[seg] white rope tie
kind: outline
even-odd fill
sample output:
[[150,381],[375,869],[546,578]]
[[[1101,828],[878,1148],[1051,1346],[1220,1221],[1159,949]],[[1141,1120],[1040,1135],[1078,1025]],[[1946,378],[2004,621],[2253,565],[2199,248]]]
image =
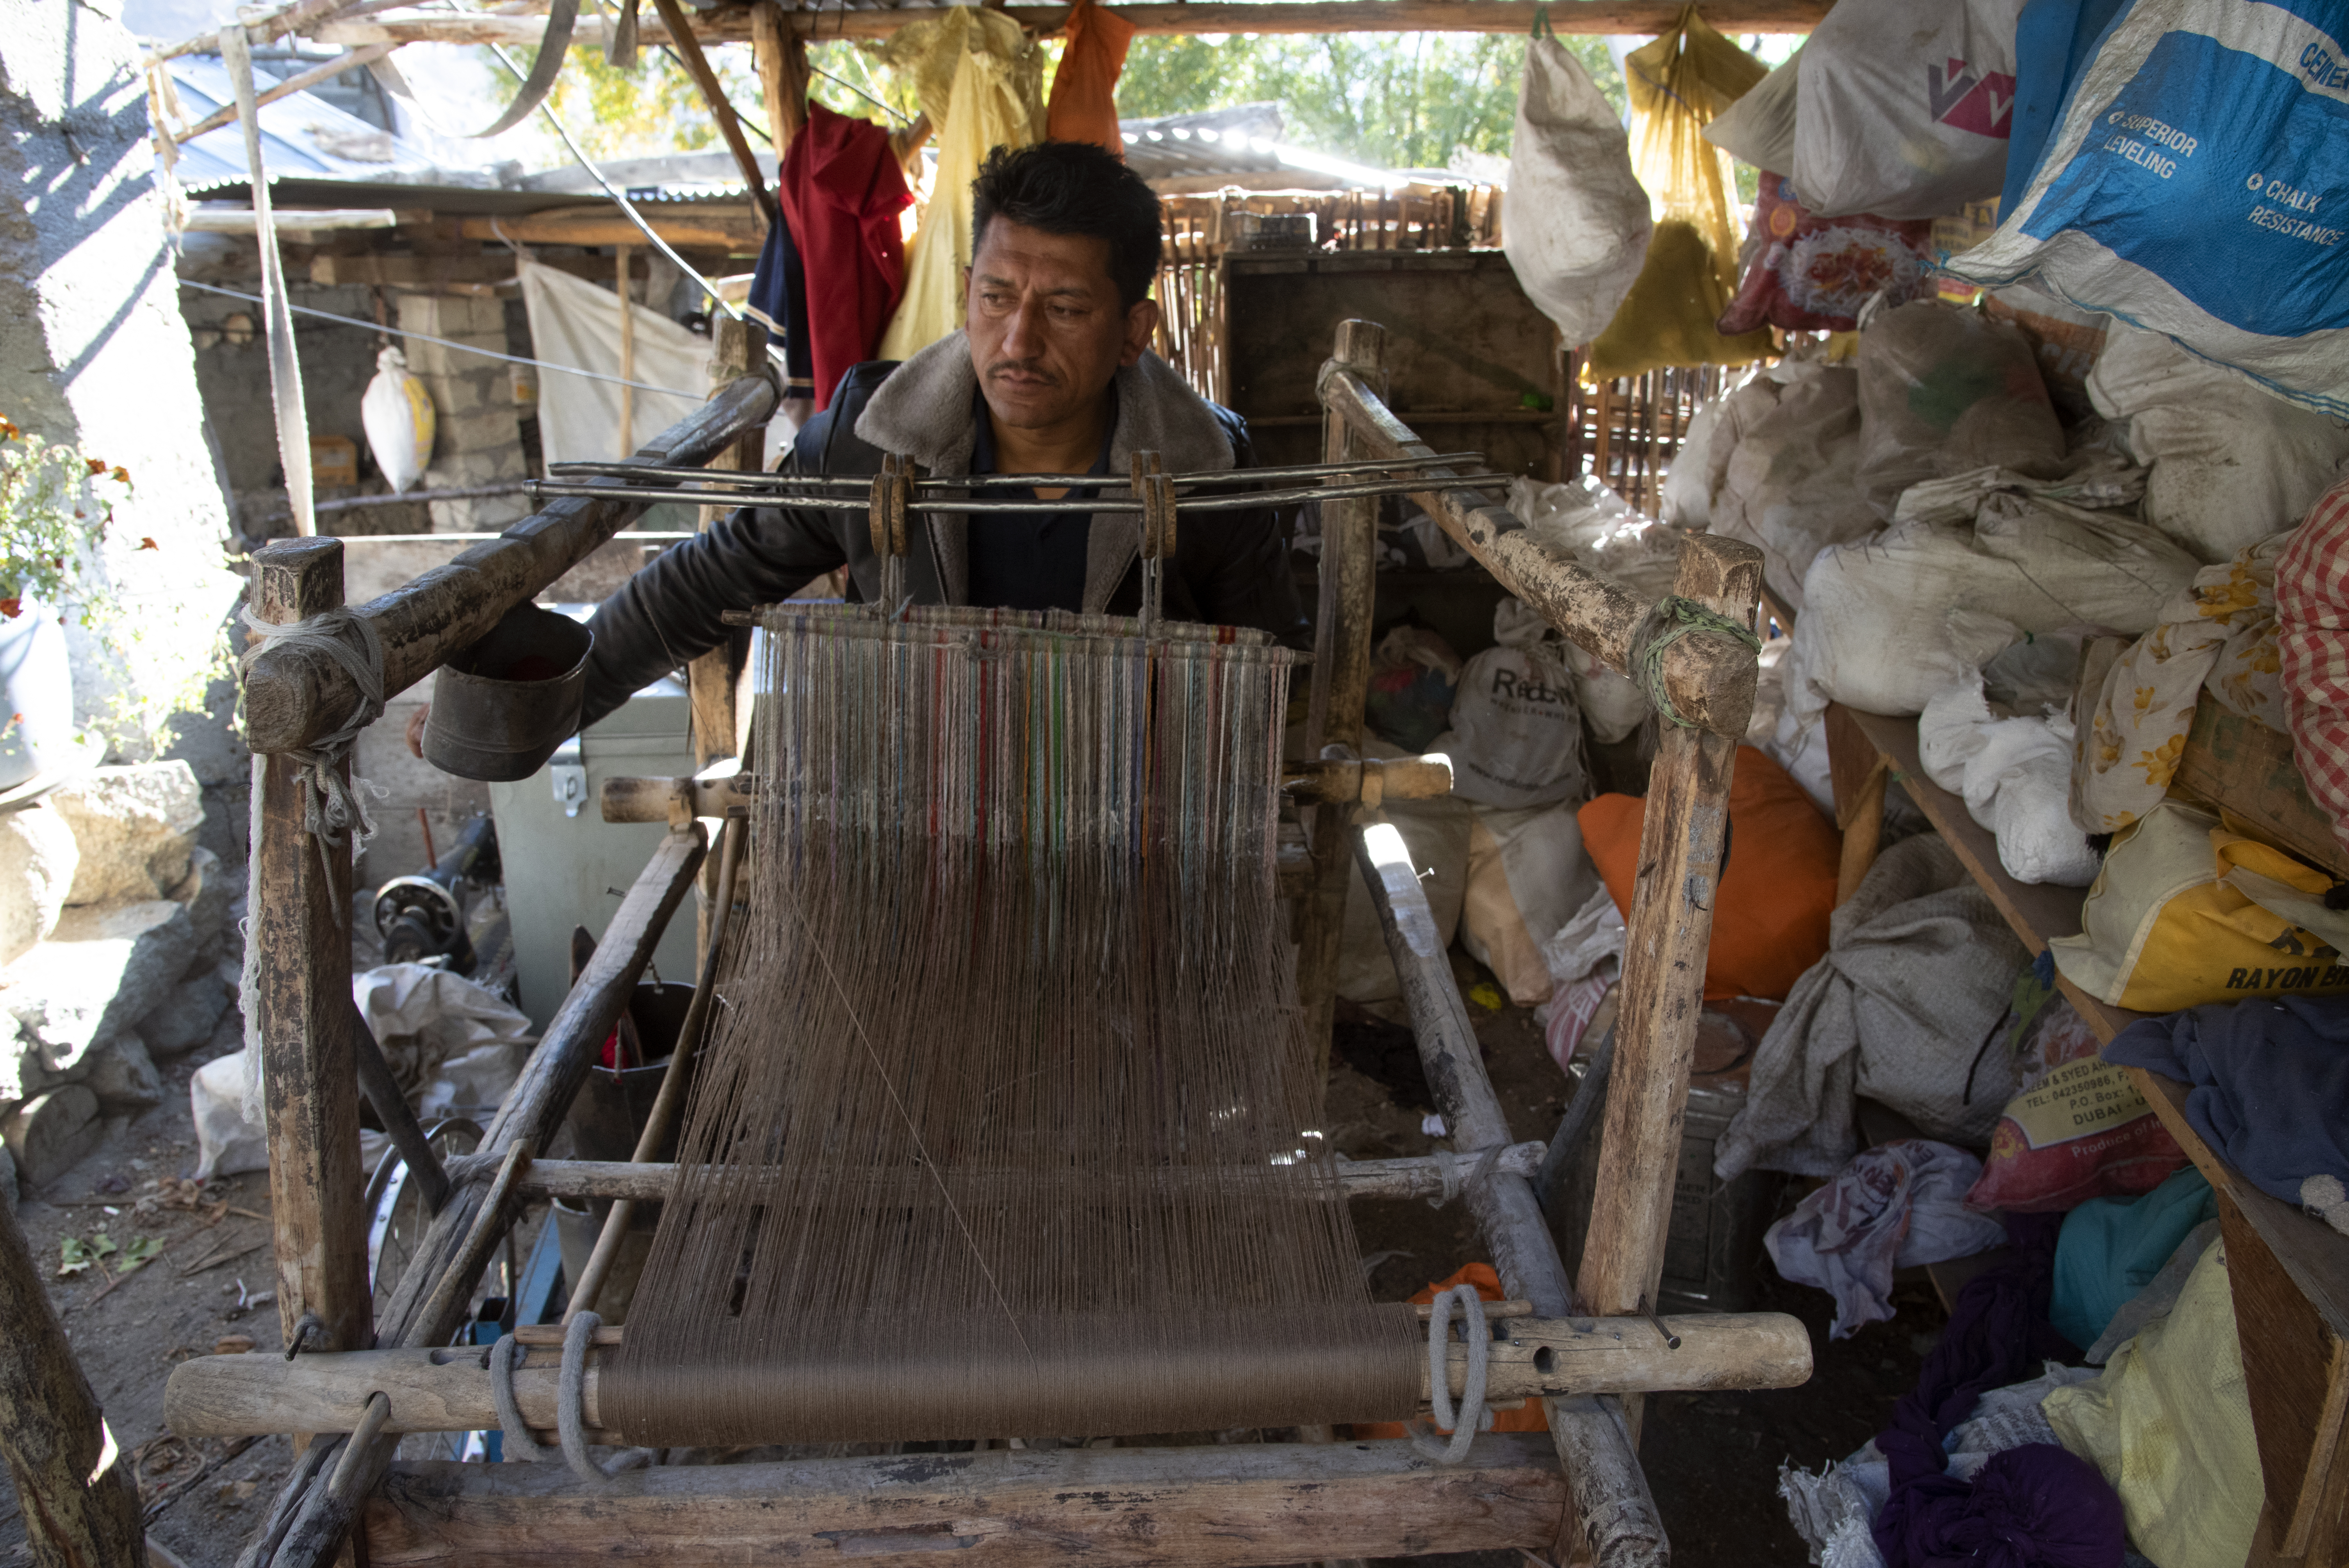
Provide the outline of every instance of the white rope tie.
[[[1480,1150],[1457,1152],[1439,1150],[1434,1157],[1443,1186],[1440,1194],[1427,1200],[1428,1207],[1440,1209],[1456,1202],[1464,1191],[1487,1176],[1509,1145],[1505,1141],[1489,1145]],[[1463,1168],[1473,1159],[1475,1162],[1464,1178],[1462,1174]]]
[[[614,1475],[648,1464],[655,1450],[641,1448],[626,1449],[607,1462],[598,1463],[589,1449],[585,1414],[585,1379],[593,1336],[602,1321],[597,1314],[583,1311],[573,1315],[566,1326],[558,1385],[557,1422],[560,1453],[576,1477],[592,1486],[599,1486]],[[503,1439],[503,1457],[507,1461],[535,1462],[557,1449],[539,1443],[523,1417],[512,1384],[518,1349],[525,1359],[528,1351],[509,1333],[493,1345],[489,1359],[492,1395]]]
[[[326,654],[343,668],[358,689],[359,702],[341,727],[307,747],[284,753],[295,766],[303,794],[305,829],[316,840],[330,887],[335,884],[330,852],[348,843],[355,856],[376,830],[361,797],[342,774],[358,734],[382,715],[385,704],[382,643],[371,621],[342,607],[284,625],[259,620],[248,607],[242,612],[244,623],[263,639],[246,650],[240,662],[246,672],[264,651],[282,645]],[[337,919],[349,919],[347,897],[338,889]],[[348,634],[357,629],[356,645]]]
[[[1433,1300],[1429,1332],[1430,1389],[1434,1420],[1433,1429],[1413,1419],[1406,1429],[1416,1452],[1438,1464],[1454,1467],[1465,1461],[1477,1431],[1491,1425],[1492,1415],[1485,1407],[1492,1332],[1484,1316],[1482,1299],[1473,1285],[1464,1284],[1438,1294]],[[1463,1395],[1456,1412],[1450,1396],[1447,1360],[1450,1318],[1456,1305],[1462,1312],[1469,1357]],[[1439,1434],[1444,1428],[1451,1430],[1448,1441]]]

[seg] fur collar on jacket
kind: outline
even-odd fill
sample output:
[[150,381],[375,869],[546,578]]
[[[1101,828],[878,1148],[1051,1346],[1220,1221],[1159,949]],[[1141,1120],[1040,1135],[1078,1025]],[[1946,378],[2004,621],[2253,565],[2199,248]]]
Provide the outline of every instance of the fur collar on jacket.
[[[874,392],[854,428],[857,438],[884,450],[909,456],[933,477],[968,475],[977,437],[972,411],[978,384],[966,334],[958,330],[906,359]],[[1115,372],[1118,412],[1111,444],[1110,473],[1124,476],[1135,451],[1156,451],[1168,473],[1230,470],[1235,461],[1232,441],[1214,409],[1154,354],[1145,352],[1138,362]],[[1139,555],[1139,519],[1129,514],[1096,516],[1090,531],[1083,610],[1100,614]],[[966,519],[958,514],[933,514],[928,521],[949,603],[968,603],[968,583]],[[1126,495],[1127,485],[1103,486],[1105,494]]]

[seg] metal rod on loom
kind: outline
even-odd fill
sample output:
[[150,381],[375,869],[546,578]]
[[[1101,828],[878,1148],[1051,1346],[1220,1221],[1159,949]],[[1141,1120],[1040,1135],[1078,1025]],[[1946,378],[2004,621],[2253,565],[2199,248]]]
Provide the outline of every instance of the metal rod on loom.
[[[730,484],[844,489],[862,493],[869,488],[869,480],[854,476],[789,475],[774,472],[726,473],[699,468],[616,462],[576,461],[548,465],[549,477],[558,479],[578,474],[721,480]],[[1419,469],[1459,461],[1485,459],[1481,452],[1464,451],[1423,457],[1195,472],[1171,476],[1176,486],[1243,483],[1372,470]],[[1028,488],[1071,487],[1100,481],[1101,475],[1018,474],[966,476],[916,480],[916,489]]]
[[[646,502],[785,504],[811,509],[857,511],[867,510],[869,490],[836,495],[808,495],[781,492],[739,492],[703,487],[669,489],[580,484],[554,480],[524,480],[525,493],[535,501],[560,496]],[[1428,490],[1428,479],[1415,478],[1352,485],[1323,486],[1182,500],[1182,510],[1191,512],[1241,511],[1349,497],[1403,494]],[[960,500],[910,502],[908,511],[916,514],[1033,513],[1037,511],[1140,514],[1145,508],[1138,499],[1112,497],[1097,500]],[[1508,482],[1515,475],[1488,472],[1445,477],[1446,490]],[[1072,489],[1102,487],[1103,476],[1061,477],[1053,482]]]

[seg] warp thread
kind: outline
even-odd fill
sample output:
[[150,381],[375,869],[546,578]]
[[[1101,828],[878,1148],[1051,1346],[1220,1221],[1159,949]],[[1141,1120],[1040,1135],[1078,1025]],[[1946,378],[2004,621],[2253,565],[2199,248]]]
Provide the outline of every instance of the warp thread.
[[[1437,1294],[1432,1305],[1428,1343],[1430,1385],[1434,1428],[1413,1420],[1405,1427],[1415,1450],[1436,1464],[1454,1466],[1464,1463],[1477,1431],[1490,1427],[1493,1414],[1485,1408],[1492,1333],[1484,1316],[1482,1299],[1473,1284],[1464,1284]],[[1456,1411],[1451,1400],[1447,1363],[1450,1317],[1456,1305],[1463,1315],[1463,1334],[1468,1346],[1468,1361],[1462,1398]],[[1449,1429],[1448,1441],[1437,1429]]]
[[1751,628],[1714,612],[1694,600],[1674,594],[1658,601],[1628,640],[1626,672],[1647,694],[1656,713],[1679,728],[1697,728],[1697,722],[1682,716],[1672,702],[1664,684],[1662,656],[1676,641],[1692,634],[1726,635],[1756,654],[1762,646],[1760,636]]
[[[599,1486],[616,1474],[648,1464],[654,1451],[648,1449],[627,1449],[605,1464],[595,1460],[585,1436],[585,1382],[588,1353],[601,1316],[584,1310],[573,1315],[566,1325],[558,1387],[557,1426],[560,1451],[574,1474],[591,1486]],[[512,1334],[506,1334],[492,1347],[489,1362],[493,1399],[503,1439],[502,1458],[510,1462],[535,1462],[554,1448],[539,1443],[522,1416],[512,1382],[518,1349],[526,1359],[527,1351]]]

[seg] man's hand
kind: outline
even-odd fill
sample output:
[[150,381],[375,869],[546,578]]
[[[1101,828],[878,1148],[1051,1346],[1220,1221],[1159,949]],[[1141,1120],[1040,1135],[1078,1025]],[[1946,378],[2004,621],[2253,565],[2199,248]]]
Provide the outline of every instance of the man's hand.
[[419,706],[407,724],[405,733],[406,743],[412,755],[422,759],[421,744],[429,712],[429,703]]

